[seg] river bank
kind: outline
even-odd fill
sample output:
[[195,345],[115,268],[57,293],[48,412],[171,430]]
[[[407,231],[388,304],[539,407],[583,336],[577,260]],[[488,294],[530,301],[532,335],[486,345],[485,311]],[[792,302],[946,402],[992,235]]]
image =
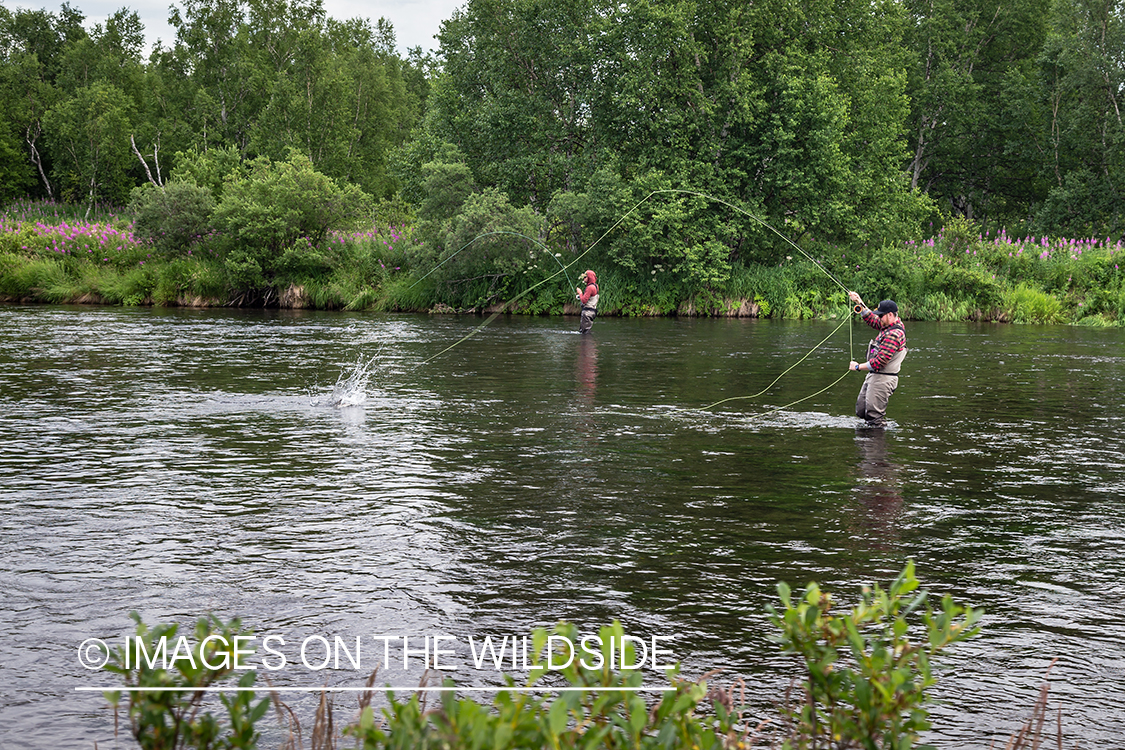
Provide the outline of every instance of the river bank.
[[169,255],[135,237],[130,215],[109,213],[88,221],[63,207],[31,206],[0,215],[0,298],[1,302],[212,308],[259,308],[479,314],[578,315],[573,299],[573,278],[586,268],[597,269],[601,290],[600,317],[730,317],[792,319],[837,319],[850,313],[845,290],[858,289],[871,304],[885,298],[895,299],[905,320],[1072,324],[1107,328],[1125,324],[1125,281],[1120,268],[1125,244],[1111,239],[1013,238],[1002,232],[982,236],[965,222],[954,222],[927,239],[845,248],[812,240],[775,263],[734,262],[717,281],[689,286],[675,268],[655,261],[648,267],[625,268],[597,254],[556,252],[550,264],[535,247],[521,266],[467,278],[431,275],[435,267],[419,268],[409,225],[375,226],[363,231],[332,232],[319,245],[306,241],[284,251],[267,278],[256,263],[248,273],[247,258],[201,236]]

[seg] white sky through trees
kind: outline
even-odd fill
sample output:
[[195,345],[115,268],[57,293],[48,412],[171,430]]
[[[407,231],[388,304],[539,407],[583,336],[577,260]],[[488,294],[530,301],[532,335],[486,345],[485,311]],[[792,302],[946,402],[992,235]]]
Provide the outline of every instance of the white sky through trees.
[[[369,19],[374,23],[380,17],[386,18],[394,27],[399,54],[405,55],[408,48],[418,46],[426,50],[436,50],[437,42],[433,37],[438,33],[441,23],[449,18],[457,7],[464,5],[465,0],[323,0],[327,15],[340,21],[357,17]],[[71,5],[85,16],[84,25],[88,30],[96,23],[104,23],[105,19],[123,7],[137,12],[145,28],[146,44],[145,57],[159,38],[165,47],[170,47],[176,33],[167,22],[169,8],[173,3],[168,0],[70,0]],[[12,2],[0,0],[12,12],[18,8],[41,9],[57,14],[63,2]]]

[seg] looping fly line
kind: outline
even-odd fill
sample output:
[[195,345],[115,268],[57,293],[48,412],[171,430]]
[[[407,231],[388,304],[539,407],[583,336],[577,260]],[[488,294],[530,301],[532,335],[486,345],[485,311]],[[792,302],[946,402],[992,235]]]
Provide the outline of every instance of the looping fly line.
[[[800,359],[780,374],[765,388],[756,394],[731,397],[717,401],[701,408],[704,412],[714,407],[727,402],[737,400],[753,399],[763,395],[767,392],[785,375],[810,356],[846,324],[850,323],[851,319],[847,318],[826,337]],[[811,395],[764,413],[771,414],[783,410],[795,404],[812,398],[829,389],[849,374],[845,372],[842,376],[825,388]]]
[[[494,235],[507,235],[520,237],[529,241],[549,254],[561,268],[505,302],[482,323],[460,339],[418,364],[414,369],[424,366],[470,339],[490,324],[500,315],[525,296],[562,274],[570,281],[568,269],[577,264],[631,215],[655,196],[665,194],[678,194],[694,196],[723,205],[751,219],[771,231],[812,263],[845,292],[849,292],[846,286],[827,270],[812,256],[783,233],[764,220],[750,212],[723,199],[693,190],[671,188],[652,191],[622,215],[600,236],[582,252],[565,265],[540,241],[519,233],[508,231],[489,232],[475,237],[412,284],[412,288],[478,240]],[[764,394],[784,376],[819,348],[846,323],[852,322],[850,317],[799,360],[780,374],[770,385],[757,394],[726,398],[701,408],[707,410],[730,401],[756,398]],[[816,393],[764,413],[771,414],[816,396],[830,389],[849,374],[845,374]],[[852,330],[849,326],[849,354],[854,348]]]

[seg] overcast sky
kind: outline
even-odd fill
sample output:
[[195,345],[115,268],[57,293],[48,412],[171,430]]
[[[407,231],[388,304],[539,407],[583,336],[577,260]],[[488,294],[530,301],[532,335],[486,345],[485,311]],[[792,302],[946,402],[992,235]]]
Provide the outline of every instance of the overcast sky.
[[[394,29],[400,54],[405,54],[406,48],[419,46],[426,50],[435,50],[437,45],[434,36],[438,33],[441,22],[448,19],[456,8],[464,5],[465,0],[323,0],[328,16],[341,20],[358,17],[369,19],[373,22],[382,17],[390,21]],[[169,7],[174,4],[171,0],[70,0],[72,6],[85,15],[84,25],[89,29],[123,7],[137,12],[144,26],[149,50],[158,38],[168,47],[174,38],[174,31],[167,23]],[[8,9],[23,8],[43,9],[57,13],[63,1],[47,2],[0,0]]]

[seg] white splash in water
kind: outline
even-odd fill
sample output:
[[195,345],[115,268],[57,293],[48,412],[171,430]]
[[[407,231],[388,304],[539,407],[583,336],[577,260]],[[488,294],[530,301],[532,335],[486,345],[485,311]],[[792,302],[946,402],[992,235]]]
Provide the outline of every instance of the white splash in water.
[[329,397],[330,404],[337,408],[343,408],[363,405],[367,399],[367,388],[374,366],[375,358],[373,357],[365,363],[361,358],[357,360],[351,372],[342,371]]

